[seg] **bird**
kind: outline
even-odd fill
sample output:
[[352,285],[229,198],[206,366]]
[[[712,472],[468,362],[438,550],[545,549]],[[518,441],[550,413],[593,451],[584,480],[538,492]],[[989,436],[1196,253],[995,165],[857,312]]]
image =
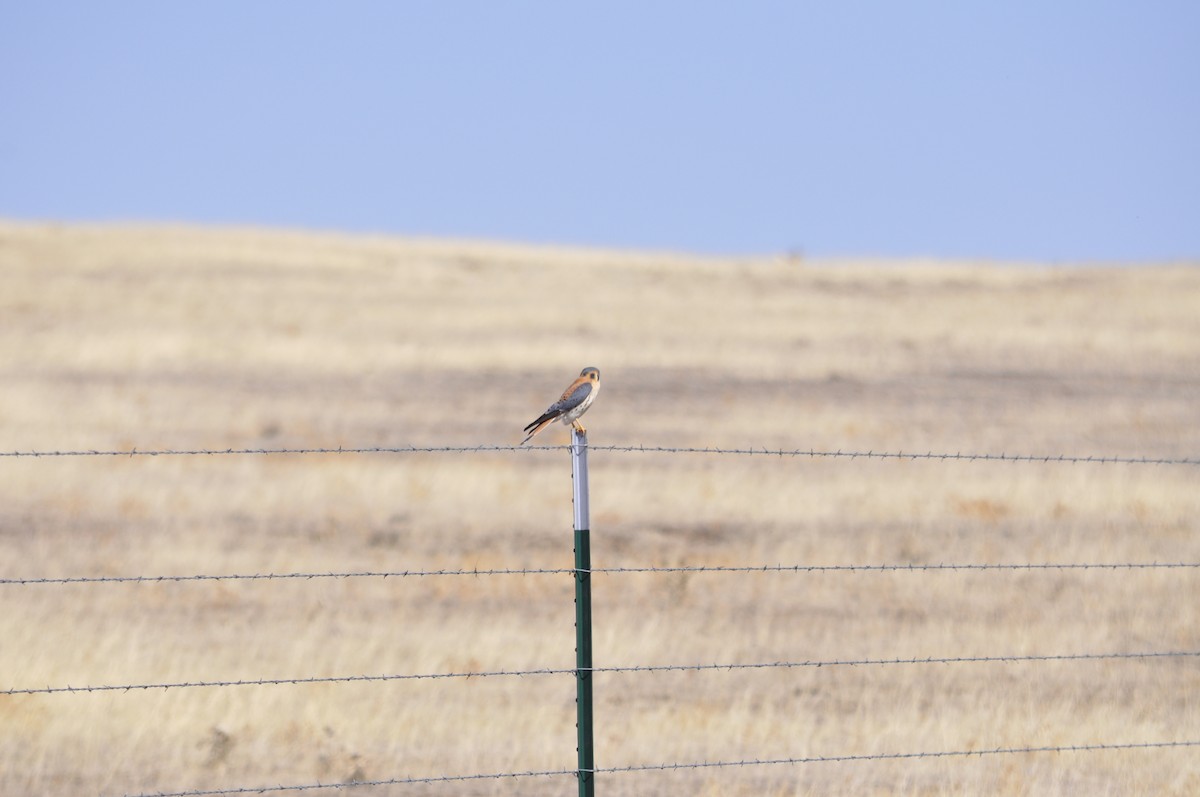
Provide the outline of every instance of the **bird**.
[[577,379],[565,390],[560,398],[535,420],[526,426],[523,431],[527,434],[521,445],[526,443],[548,425],[556,420],[560,420],[582,434],[586,434],[586,430],[578,420],[591,405],[598,393],[600,386],[600,373],[597,368],[589,366],[583,369]]

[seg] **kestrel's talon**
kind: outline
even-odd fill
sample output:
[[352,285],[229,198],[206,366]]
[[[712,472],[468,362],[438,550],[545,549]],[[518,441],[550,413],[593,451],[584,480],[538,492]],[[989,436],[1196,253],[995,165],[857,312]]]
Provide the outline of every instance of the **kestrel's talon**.
[[560,420],[582,434],[586,434],[586,429],[577,419],[588,409],[598,393],[600,376],[598,369],[591,366],[583,369],[579,376],[567,389],[556,403],[552,405],[537,419],[525,427],[526,438],[522,441],[522,445],[530,440],[546,426],[556,420]]

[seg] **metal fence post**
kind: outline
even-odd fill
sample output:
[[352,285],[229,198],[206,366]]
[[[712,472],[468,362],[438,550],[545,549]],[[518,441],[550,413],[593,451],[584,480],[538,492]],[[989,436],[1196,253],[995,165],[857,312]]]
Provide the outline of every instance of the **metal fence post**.
[[592,714],[592,668],[590,526],[588,500],[587,435],[573,428],[571,449],[573,486],[575,575],[577,719],[578,780],[580,797],[594,797],[593,719]]

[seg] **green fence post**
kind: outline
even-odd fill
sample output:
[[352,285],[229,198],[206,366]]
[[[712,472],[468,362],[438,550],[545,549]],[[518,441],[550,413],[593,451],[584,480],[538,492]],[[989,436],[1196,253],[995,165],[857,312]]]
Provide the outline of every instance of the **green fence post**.
[[571,450],[572,460],[574,524],[576,637],[577,733],[578,773],[579,797],[594,797],[594,773],[592,695],[591,575],[589,527],[587,448],[586,434],[573,429]]

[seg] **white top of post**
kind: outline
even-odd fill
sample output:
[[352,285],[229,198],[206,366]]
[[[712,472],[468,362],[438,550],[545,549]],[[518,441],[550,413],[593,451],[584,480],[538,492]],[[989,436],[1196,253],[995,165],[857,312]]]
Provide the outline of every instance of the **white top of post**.
[[590,530],[588,495],[587,435],[572,428],[572,444],[571,449],[572,461],[574,517],[575,530]]

